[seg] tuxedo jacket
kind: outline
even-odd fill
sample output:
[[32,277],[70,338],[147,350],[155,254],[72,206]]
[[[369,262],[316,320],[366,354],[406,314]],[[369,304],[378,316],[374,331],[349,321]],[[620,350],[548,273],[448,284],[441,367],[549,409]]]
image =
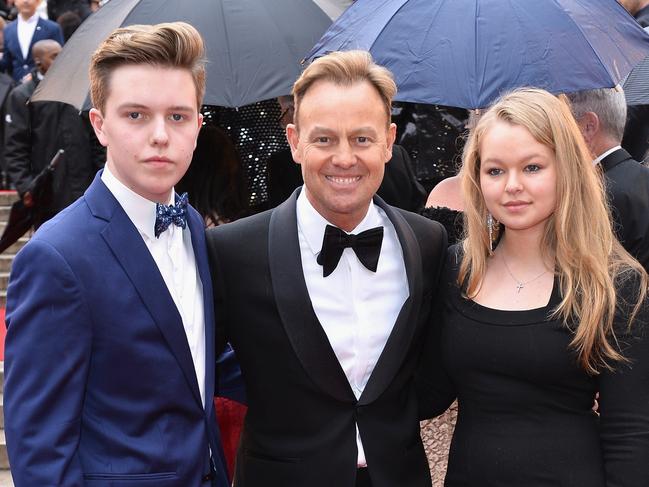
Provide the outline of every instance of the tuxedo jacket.
[[[190,208],[188,222],[197,267],[203,287],[206,343],[205,405],[201,399],[192,359],[181,317],[158,269],[138,230],[101,180],[99,173],[83,197],[41,227],[15,258],[8,289],[4,403],[6,437],[13,478],[16,486],[105,487],[194,487],[210,485],[228,486],[213,405],[215,365],[212,290],[205,247],[203,220]],[[210,481],[210,448],[215,471]]]
[[395,228],[402,248],[410,295],[403,305],[384,349],[359,400],[355,396],[311,304],[303,273],[297,230],[296,203],[298,189],[288,200],[273,210],[209,230],[207,234],[208,252],[213,273],[217,319],[233,346],[241,366],[248,400],[248,410],[236,465],[235,486],[243,487],[354,487],[357,468],[356,423],[359,428],[373,487],[431,487],[429,468],[420,437],[417,406],[412,377],[420,352],[422,337],[427,331],[432,298],[437,291],[437,280],[446,250],[446,235],[442,225],[417,215],[389,206],[376,196],[374,202],[383,209]]
[[11,74],[15,81],[20,82],[24,76],[28,74],[35,66],[31,51],[34,43],[46,39],[51,39],[56,41],[63,46],[64,42],[63,34],[59,25],[55,22],[41,18],[39,18],[28,51],[28,55],[24,59],[18,37],[18,20],[8,23],[4,30],[4,51],[2,60],[0,60],[0,69]]
[[605,184],[613,216],[615,233],[626,250],[633,256],[649,271],[649,168],[632,159],[629,153],[623,149],[618,149],[603,159],[600,164],[604,172]]

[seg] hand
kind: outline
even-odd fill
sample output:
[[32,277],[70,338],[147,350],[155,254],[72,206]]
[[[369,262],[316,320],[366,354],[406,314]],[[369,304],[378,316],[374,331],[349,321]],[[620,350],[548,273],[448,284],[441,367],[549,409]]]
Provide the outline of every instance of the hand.
[[28,208],[34,207],[34,203],[33,198],[31,192],[28,191],[24,193],[22,198],[24,206]]

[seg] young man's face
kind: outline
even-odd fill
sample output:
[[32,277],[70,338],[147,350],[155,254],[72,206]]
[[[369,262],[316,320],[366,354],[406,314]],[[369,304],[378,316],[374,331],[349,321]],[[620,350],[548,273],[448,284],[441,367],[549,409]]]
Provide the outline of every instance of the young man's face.
[[34,15],[41,0],[15,0],[15,6],[18,11],[23,18],[28,19]]
[[95,109],[90,111],[90,118],[99,140],[107,149],[107,164],[112,173],[124,184],[136,193],[148,200],[163,203],[169,203],[172,188],[181,178],[189,167],[202,119],[198,111],[195,86],[190,71],[183,69],[143,65],[124,65],[112,71],[108,86],[108,96],[102,113]]
[[287,125],[287,133],[294,160],[301,165],[307,197],[314,208],[328,221],[347,231],[353,230],[365,216],[371,200],[381,184],[384,174],[385,165],[390,159],[397,126],[389,123],[384,103],[376,89],[368,82],[360,82],[347,87],[327,81],[316,81],[304,94],[297,112],[297,128],[294,124]]

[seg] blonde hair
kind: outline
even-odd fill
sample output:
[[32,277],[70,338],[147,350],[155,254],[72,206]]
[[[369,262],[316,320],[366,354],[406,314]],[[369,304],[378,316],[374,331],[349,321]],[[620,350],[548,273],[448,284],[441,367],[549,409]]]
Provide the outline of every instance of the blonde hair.
[[357,50],[343,52],[339,51],[330,53],[312,62],[302,73],[293,86],[292,91],[295,106],[294,119],[297,126],[298,115],[300,103],[308,90],[313,84],[319,81],[328,81],[338,85],[349,86],[357,83],[368,82],[376,89],[384,104],[389,125],[391,118],[391,106],[393,98],[397,92],[397,88],[391,73],[387,68],[377,65],[373,60],[369,52]]
[[643,267],[628,254],[614,236],[601,175],[593,167],[590,155],[564,96],[558,98],[543,90],[526,88],[504,95],[483,115],[470,135],[464,150],[461,183],[465,207],[465,222],[466,234],[463,244],[464,253],[458,278],[459,285],[466,285],[465,295],[471,299],[477,294],[486,271],[487,259],[491,254],[490,239],[485,223],[488,211],[480,188],[480,146],[483,138],[494,123],[501,121],[526,128],[538,142],[553,150],[556,158],[557,179],[556,186],[557,207],[546,223],[541,247],[546,254],[554,253],[562,298],[554,313],[568,325],[572,322],[577,323],[571,345],[578,355],[580,366],[590,374],[598,374],[601,369],[612,369],[611,362],[626,360],[611,343],[616,341],[613,324],[616,307],[625,304],[616,298],[616,286],[634,276],[641,285],[629,323],[633,320],[646,294],[647,276]]
[[186,69],[191,72],[196,90],[197,107],[200,109],[205,89],[205,75],[204,43],[198,31],[189,24],[182,22],[173,22],[154,25],[133,25],[115,30],[102,43],[93,54],[89,70],[91,100],[96,108],[103,112],[109,92],[110,77],[114,70],[121,66],[144,64],[156,66]]

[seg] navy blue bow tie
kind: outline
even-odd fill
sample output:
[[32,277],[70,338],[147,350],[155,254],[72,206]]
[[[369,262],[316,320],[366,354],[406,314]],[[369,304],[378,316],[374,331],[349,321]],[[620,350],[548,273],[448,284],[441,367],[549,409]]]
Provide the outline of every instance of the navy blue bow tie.
[[158,203],[156,206],[156,218],[154,228],[154,233],[156,238],[159,238],[160,234],[166,230],[172,223],[181,228],[186,228],[187,222],[187,214],[188,194],[184,192],[181,196],[177,197],[175,205],[165,205]]

